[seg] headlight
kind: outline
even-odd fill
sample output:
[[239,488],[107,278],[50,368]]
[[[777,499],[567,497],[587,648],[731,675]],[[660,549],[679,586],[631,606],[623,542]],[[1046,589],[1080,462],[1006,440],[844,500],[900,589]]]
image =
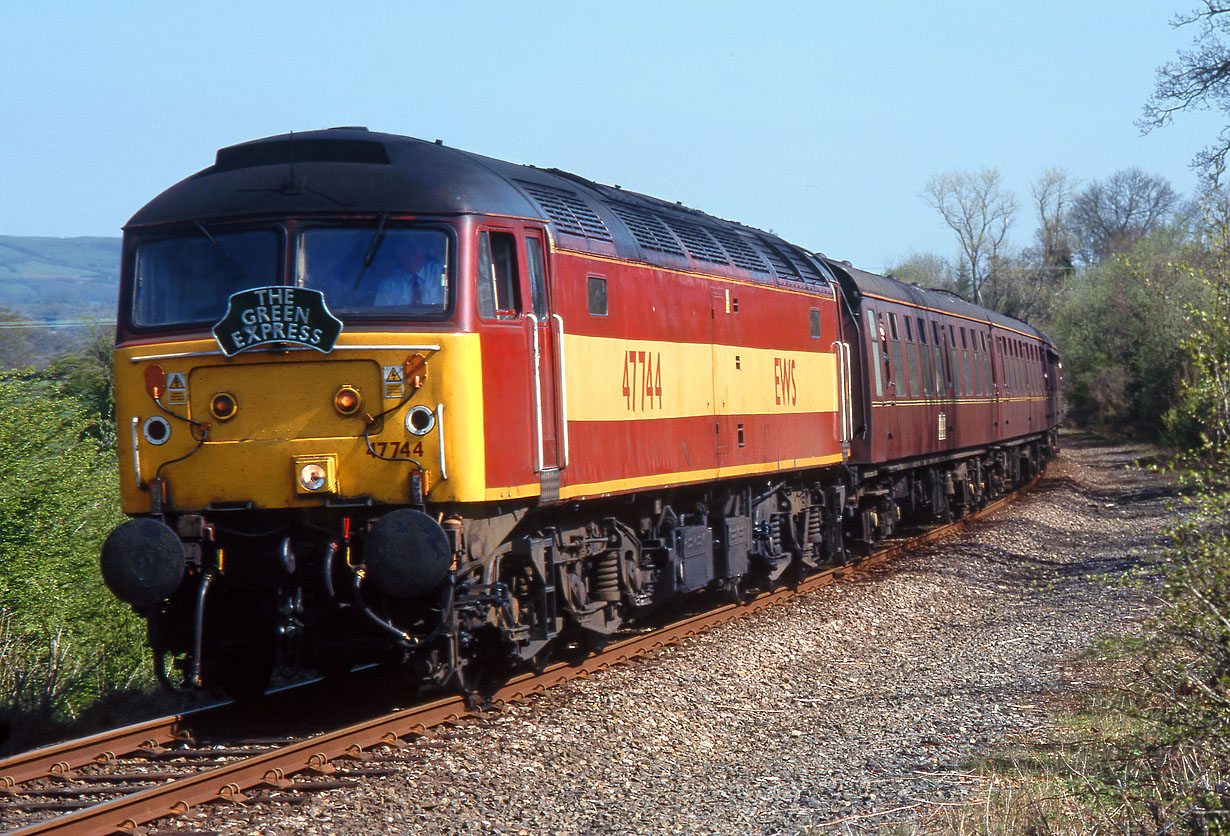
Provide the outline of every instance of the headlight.
[[338,489],[337,460],[334,454],[302,456],[294,458],[295,489],[298,494],[317,494],[336,493]]
[[327,473],[325,468],[319,464],[312,464],[304,465],[300,470],[299,478],[301,486],[310,491],[317,491],[324,487],[327,483]]

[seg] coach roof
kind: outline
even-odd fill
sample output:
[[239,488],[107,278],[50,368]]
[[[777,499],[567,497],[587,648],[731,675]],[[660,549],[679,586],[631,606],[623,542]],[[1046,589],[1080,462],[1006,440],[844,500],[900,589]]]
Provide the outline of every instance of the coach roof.
[[890,277],[872,273],[853,267],[847,263],[828,260],[828,266],[833,270],[851,303],[857,305],[863,296],[876,297],[985,322],[1032,336],[1049,345],[1054,345],[1045,334],[1027,323],[973,304],[957,294],[941,290],[923,288],[912,284],[906,284]]

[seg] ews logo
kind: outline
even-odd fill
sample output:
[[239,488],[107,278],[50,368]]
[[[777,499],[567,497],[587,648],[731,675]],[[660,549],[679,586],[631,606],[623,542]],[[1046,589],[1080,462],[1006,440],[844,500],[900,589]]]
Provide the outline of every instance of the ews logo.
[[774,358],[775,394],[776,404],[792,406],[797,405],[796,363],[795,359]]

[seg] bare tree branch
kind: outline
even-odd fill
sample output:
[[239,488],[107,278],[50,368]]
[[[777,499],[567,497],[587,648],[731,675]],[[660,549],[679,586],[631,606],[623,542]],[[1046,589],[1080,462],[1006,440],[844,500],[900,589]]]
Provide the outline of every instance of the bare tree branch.
[[[1225,41],[1230,34],[1230,6],[1213,0],[1204,0],[1203,7],[1177,16],[1171,23],[1176,27],[1196,24],[1197,30],[1192,49],[1180,51],[1176,59],[1158,68],[1154,92],[1144,106],[1142,117],[1137,123],[1143,133],[1168,125],[1178,112],[1193,110],[1221,110],[1230,121],[1230,48]],[[1216,179],[1223,169],[1230,146],[1230,124],[1218,134],[1217,141],[1196,155],[1193,166],[1206,170]]]
[[1017,206],[1014,196],[1002,189],[1000,175],[996,169],[984,169],[976,173],[956,172],[935,175],[925,184],[923,198],[938,211],[945,222],[956,234],[961,251],[961,266],[968,289],[975,302],[981,304],[988,285],[993,289],[1006,261],[1004,256],[1007,237]]

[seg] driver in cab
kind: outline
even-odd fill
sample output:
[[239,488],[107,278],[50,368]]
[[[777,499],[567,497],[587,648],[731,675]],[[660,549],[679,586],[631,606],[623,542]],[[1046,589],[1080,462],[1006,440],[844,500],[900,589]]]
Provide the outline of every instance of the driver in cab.
[[396,307],[418,307],[443,308],[446,301],[445,297],[444,274],[442,261],[434,257],[424,241],[408,237],[391,237],[385,244],[391,251],[387,257],[385,275],[379,280],[374,299],[374,305],[379,308]]

